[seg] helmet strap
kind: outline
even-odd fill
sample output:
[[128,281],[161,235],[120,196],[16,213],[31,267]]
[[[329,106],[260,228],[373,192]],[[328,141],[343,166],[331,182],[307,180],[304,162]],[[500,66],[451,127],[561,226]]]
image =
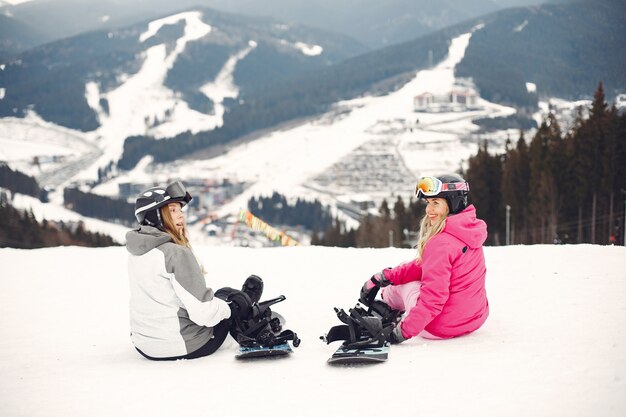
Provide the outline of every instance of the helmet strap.
[[164,226],[160,210],[160,208],[158,208],[156,209],[157,215],[157,223],[155,226],[160,229],[163,230],[164,228]]

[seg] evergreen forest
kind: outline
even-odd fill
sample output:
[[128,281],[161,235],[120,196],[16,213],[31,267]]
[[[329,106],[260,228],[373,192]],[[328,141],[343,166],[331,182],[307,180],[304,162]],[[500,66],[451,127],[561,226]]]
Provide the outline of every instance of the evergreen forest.
[[269,197],[265,197],[261,196],[257,198],[253,197],[248,202],[248,207],[249,211],[266,222],[273,225],[300,226],[312,231],[321,230],[327,230],[333,223],[333,219],[329,208],[323,205],[317,200],[311,202],[298,198],[294,204],[290,204],[284,195],[275,192]]
[[64,188],[64,204],[70,209],[86,216],[124,224],[129,226],[133,225],[135,221],[134,212],[134,204],[126,202],[126,200],[116,199],[91,193],[87,193],[75,188]]
[[[528,143],[522,132],[515,147],[509,139],[503,153],[490,153],[486,142],[481,145],[476,155],[472,156],[465,172],[459,172],[469,183],[471,188],[469,202],[475,205],[478,216],[487,222],[489,234],[487,245],[566,243],[623,244],[626,203],[626,114],[607,104],[602,82],[595,92],[588,118],[584,118],[580,108],[573,128],[564,133],[553,115],[548,115]],[[393,240],[393,246],[406,247],[415,243],[412,239],[425,209],[423,203],[410,201],[407,209],[400,197],[391,211],[385,201],[380,208],[380,216],[370,216],[363,219],[358,229],[348,230],[338,221],[321,235],[314,237],[314,244],[338,246],[377,247],[390,246],[389,235],[402,236]]]
[[40,224],[36,219],[32,211],[21,211],[11,205],[6,193],[2,192],[0,196],[0,247],[8,247],[28,249],[54,246],[69,245],[93,247],[102,247],[118,245],[111,237],[103,234],[86,231],[82,222],[74,223],[55,222],[44,220]]

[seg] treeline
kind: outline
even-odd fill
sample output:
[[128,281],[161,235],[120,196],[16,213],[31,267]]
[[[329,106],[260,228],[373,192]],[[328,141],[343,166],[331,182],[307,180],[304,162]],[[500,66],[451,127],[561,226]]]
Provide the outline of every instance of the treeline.
[[248,209],[256,216],[273,225],[301,226],[309,230],[317,231],[326,230],[332,226],[333,218],[329,208],[323,205],[317,200],[311,202],[298,198],[293,205],[289,203],[284,195],[274,192],[271,197],[252,197],[248,202]]
[[71,245],[93,247],[101,247],[118,245],[110,236],[98,233],[93,233],[86,231],[82,222],[75,223],[51,222],[44,219],[41,224],[37,221],[32,211],[21,211],[15,208],[9,203],[6,193],[2,192],[0,196],[0,247],[22,248],[26,249],[65,245]]
[[115,199],[95,194],[83,192],[76,188],[64,188],[64,203],[66,207],[83,215],[109,221],[113,221],[128,225],[132,225],[135,221],[134,212],[134,205],[125,200]]
[[314,234],[311,241],[312,245],[347,247],[374,247],[378,248],[391,246],[408,248],[413,246],[416,242],[416,232],[419,226],[419,222],[425,213],[425,204],[420,201],[410,200],[407,206],[399,195],[391,211],[386,200],[383,200],[379,209],[379,216],[367,215],[361,221],[358,229],[347,229],[343,223],[335,219],[332,227],[320,234]]
[[472,123],[478,125],[485,131],[494,131],[510,129],[527,130],[538,127],[536,122],[528,116],[517,113],[506,117],[486,118],[473,120]]
[[37,182],[34,178],[16,170],[17,171],[12,170],[9,166],[3,163],[0,163],[0,187],[7,189],[14,193],[19,193],[29,195],[39,199],[43,201],[47,201],[47,194],[42,190]]
[[478,215],[489,224],[489,244],[504,244],[506,239],[506,207],[510,206],[510,244],[562,243],[594,243],[598,244],[621,243],[624,221],[623,214],[626,185],[626,115],[618,113],[615,107],[609,107],[606,102],[602,82],[596,90],[588,119],[584,119],[580,110],[571,131],[563,132],[552,114],[544,121],[528,144],[522,134],[514,147],[508,144],[503,154],[489,154],[486,143],[480,147],[478,154],[470,158],[466,178],[471,186],[470,196],[477,209]]

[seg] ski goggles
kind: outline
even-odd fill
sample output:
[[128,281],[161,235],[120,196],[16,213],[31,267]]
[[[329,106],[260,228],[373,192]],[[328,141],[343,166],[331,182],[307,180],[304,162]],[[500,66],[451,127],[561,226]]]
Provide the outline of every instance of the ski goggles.
[[469,191],[469,185],[467,182],[445,183],[435,177],[428,176],[419,178],[416,188],[416,198],[433,197],[444,191],[454,191],[458,190],[463,191]]
[[192,199],[191,195],[187,192],[185,187],[181,181],[175,181],[167,186],[165,190],[166,194],[171,199],[184,202],[186,205]]

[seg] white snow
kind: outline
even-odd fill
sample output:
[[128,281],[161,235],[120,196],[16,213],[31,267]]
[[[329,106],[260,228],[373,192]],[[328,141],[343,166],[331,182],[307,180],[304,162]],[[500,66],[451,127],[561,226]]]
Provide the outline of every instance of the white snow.
[[150,22],[147,30],[140,35],[139,42],[144,42],[156,34],[163,26],[175,24],[182,20],[186,20],[185,35],[179,42],[183,50],[186,42],[193,40],[200,39],[211,31],[211,26],[207,25],[201,20],[202,14],[199,12],[184,12]]
[[102,109],[100,102],[101,97],[100,95],[100,91],[98,83],[91,81],[85,85],[85,96],[87,103],[96,113],[99,117],[97,118],[100,119],[100,115],[104,114],[104,109]]
[[524,29],[528,24],[528,20],[524,20],[524,22],[523,22],[514,28],[514,32],[520,32],[524,30]]
[[191,361],[153,362],[144,359],[133,349],[129,337],[125,248],[88,249],[72,247],[35,250],[0,249],[0,353],[3,359],[0,369],[0,415],[38,417],[182,416],[216,416],[253,414],[257,417],[282,415],[363,417],[376,415],[473,416],[589,416],[620,417],[626,413],[626,250],[622,247],[546,246],[486,247],[488,273],[487,288],[491,311],[489,319],[479,331],[457,339],[438,341],[417,338],[391,348],[390,359],[384,364],[356,367],[331,367],[325,363],[339,342],[327,346],[317,338],[339,322],[332,307],[354,307],[360,286],[373,272],[414,257],[413,249],[347,249],[312,247],[260,249],[195,247],[208,272],[207,280],[209,287],[238,286],[253,272],[265,279],[264,299],[284,293],[288,299],[274,308],[287,318],[287,325],[302,337],[302,343],[289,358],[242,363],[234,359],[235,345],[231,338],[212,356]]
[[[194,133],[211,130],[222,125],[224,109],[223,100],[228,97],[235,98],[238,94],[238,88],[232,81],[237,62],[244,58],[258,44],[251,40],[247,47],[230,57],[214,81],[202,87],[201,91],[214,102],[214,114],[205,114],[192,109],[176,92],[164,86],[164,82],[168,73],[188,43],[205,37],[212,31],[212,27],[204,23],[200,12],[185,12],[150,22],[147,30],[139,36],[139,41],[144,42],[151,38],[165,25],[169,25],[184,21],[185,25],[184,35],[176,41],[176,47],[169,52],[166,44],[158,44],[147,49],[141,69],[135,74],[124,76],[121,85],[112,91],[101,93],[97,84],[93,82],[87,84],[85,93],[89,105],[97,113],[101,125],[93,134],[97,137],[102,148],[102,154],[98,160],[80,174],[76,179],[85,180],[94,179],[98,169],[112,161],[116,161],[121,157],[124,141],[127,137],[135,135],[149,135],[158,139],[173,137],[180,133],[187,131]],[[105,113],[100,105],[100,98],[106,98],[109,106],[109,114]]]
[[528,93],[535,93],[537,92],[537,88],[535,83],[530,82],[526,82],[525,85]]
[[234,83],[234,72],[237,62],[246,57],[253,49],[257,47],[257,43],[251,40],[246,48],[235,54],[230,57],[216,77],[214,81],[208,83],[201,87],[200,91],[208,97],[214,104],[214,110],[216,122],[216,127],[223,126],[223,117],[225,109],[223,104],[224,98],[236,98],[239,93],[239,89]]
[[298,50],[305,55],[311,56],[315,56],[320,55],[323,51],[323,47],[319,45],[309,44],[300,41],[292,43],[284,39],[281,39],[279,44],[289,47],[293,48]]
[[[0,119],[0,159],[8,162],[13,169],[17,169],[30,175],[49,180],[45,176],[75,160],[98,152],[89,135],[79,131],[67,128],[45,121],[33,111],[29,111],[24,118],[5,117]],[[32,164],[35,157],[39,157],[39,165]],[[42,184],[48,184],[45,180]],[[60,158],[57,162],[55,157]]]
[[538,106],[540,110],[533,115],[533,119],[540,125],[548,114],[549,113],[554,115],[562,131],[566,132],[573,128],[575,120],[579,109],[582,110],[582,115],[585,119],[589,117],[589,110],[592,104],[592,100],[580,100],[572,101],[553,97],[545,101],[539,101]]
[[152,182],[159,183],[166,183],[169,179],[168,173],[162,173],[162,176],[156,174],[148,171],[148,168],[153,161],[151,154],[143,157],[131,171],[124,172],[112,179],[94,187],[91,191],[96,194],[109,196],[113,198],[118,198],[119,194],[119,185],[123,183],[133,183],[148,184]]
[[299,49],[301,50],[303,54],[310,56],[315,56],[320,55],[323,51],[323,47],[322,47],[318,45],[313,45],[302,42],[296,42],[294,45]]
[[5,96],[6,92],[6,88],[0,88],[0,100],[2,100]]
[[[204,114],[192,109],[172,90],[164,86],[166,76],[188,43],[202,38],[211,32],[211,26],[204,23],[200,12],[184,12],[150,22],[147,30],[140,35],[139,40],[144,42],[152,37],[165,25],[169,25],[184,21],[185,25],[184,34],[176,42],[176,46],[169,52],[166,44],[158,44],[147,49],[142,67],[136,74],[125,76],[123,82],[118,88],[104,94],[99,93],[99,87],[92,82],[86,84],[86,95],[89,104],[98,115],[101,125],[93,134],[101,139],[103,150],[101,157],[77,178],[82,179],[94,179],[98,169],[112,161],[116,161],[121,157],[124,141],[128,136],[149,134],[157,138],[171,137],[188,130],[194,133],[203,130],[211,130],[220,124],[222,120],[210,115]],[[109,106],[109,114],[104,113],[99,104],[100,97],[107,99]]]

